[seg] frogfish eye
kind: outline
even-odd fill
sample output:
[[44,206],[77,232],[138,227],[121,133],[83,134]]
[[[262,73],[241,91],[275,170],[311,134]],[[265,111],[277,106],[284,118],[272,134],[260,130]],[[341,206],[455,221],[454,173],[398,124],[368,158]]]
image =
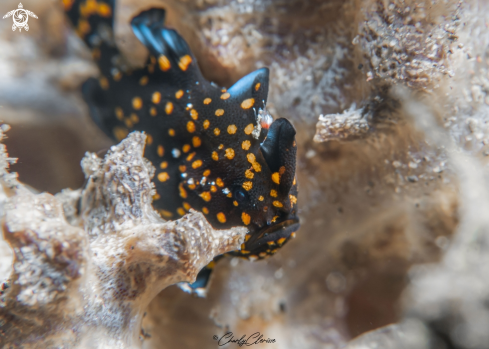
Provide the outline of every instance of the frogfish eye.
[[248,199],[248,193],[242,188],[239,187],[234,190],[234,197],[238,203],[245,203]]

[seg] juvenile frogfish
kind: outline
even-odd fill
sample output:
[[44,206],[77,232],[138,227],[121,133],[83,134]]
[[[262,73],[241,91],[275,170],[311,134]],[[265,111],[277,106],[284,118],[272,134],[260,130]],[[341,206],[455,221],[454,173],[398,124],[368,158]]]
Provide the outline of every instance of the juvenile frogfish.
[[[262,259],[273,254],[290,239],[294,237],[299,225],[297,214],[296,154],[295,130],[287,119],[281,118],[274,121],[266,109],[269,81],[269,69],[262,68],[245,76],[228,89],[207,81],[200,72],[196,59],[183,38],[175,31],[164,26],[165,9],[146,10],[133,18],[131,24],[134,33],[150,52],[143,69],[131,69],[115,44],[113,29],[115,2],[110,0],[63,0],[66,11],[78,34],[88,46],[100,70],[100,77],[90,79],[83,84],[82,92],[93,119],[107,135],[120,142],[131,130],[144,131],[148,137],[144,155],[156,168],[153,206],[164,219],[178,219],[191,208],[201,212],[215,229],[225,229],[235,226],[246,226],[249,230],[241,249],[229,254],[253,260]],[[196,282],[187,288],[199,294],[207,283],[212,263],[200,272]]]

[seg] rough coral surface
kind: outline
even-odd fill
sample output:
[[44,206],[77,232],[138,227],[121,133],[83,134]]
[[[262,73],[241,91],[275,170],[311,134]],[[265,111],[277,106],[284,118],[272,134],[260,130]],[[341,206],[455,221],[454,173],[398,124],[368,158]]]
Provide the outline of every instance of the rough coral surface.
[[[244,228],[214,231],[200,213],[192,212],[177,221],[165,223],[151,207],[152,184],[150,180],[155,172],[152,165],[142,157],[145,141],[145,134],[133,133],[118,145],[111,148],[103,160],[88,152],[82,163],[88,184],[78,192],[66,191],[55,197],[46,193],[34,194],[18,182],[11,180],[9,186],[6,181],[11,175],[4,170],[2,177],[3,189],[8,197],[4,206],[4,237],[14,252],[13,268],[0,304],[0,343],[2,347],[17,346],[38,348],[53,347],[109,347],[128,348],[139,347],[144,337],[141,333],[141,321],[146,307],[154,296],[171,284],[194,281],[198,271],[217,255],[239,248],[246,232]],[[4,162],[6,157],[4,150],[1,157]]]
[[353,40],[353,44],[361,44],[367,64],[366,70],[367,80],[377,79],[377,82],[382,84],[405,83],[409,86],[419,88],[427,88],[434,83],[439,82],[442,75],[453,74],[450,70],[450,57],[452,44],[457,38],[456,30],[460,23],[459,11],[461,4],[454,2],[447,2],[437,4],[432,1],[397,0],[388,2],[377,0],[366,6],[365,22],[360,26],[359,35]]

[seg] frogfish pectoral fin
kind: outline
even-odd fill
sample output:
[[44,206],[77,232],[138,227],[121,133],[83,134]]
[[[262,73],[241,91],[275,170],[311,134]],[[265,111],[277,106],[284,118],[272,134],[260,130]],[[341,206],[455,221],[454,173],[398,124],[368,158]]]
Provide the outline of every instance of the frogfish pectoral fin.
[[278,173],[276,180],[279,182],[279,188],[280,192],[287,196],[293,184],[295,174],[296,162],[296,154],[297,150],[296,146],[295,137],[296,131],[290,122],[286,118],[281,118],[274,121],[271,125],[268,132],[267,137],[260,147],[263,155],[272,173]]

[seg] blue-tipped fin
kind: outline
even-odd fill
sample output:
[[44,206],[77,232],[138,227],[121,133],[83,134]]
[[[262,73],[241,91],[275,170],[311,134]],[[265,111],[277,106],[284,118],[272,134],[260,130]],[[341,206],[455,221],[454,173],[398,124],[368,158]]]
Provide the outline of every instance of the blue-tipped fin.
[[229,92],[232,97],[238,100],[244,100],[250,98],[254,98],[255,102],[254,109],[264,109],[266,105],[268,95],[269,83],[269,68],[261,68],[245,76],[238,81],[231,87],[226,91]]
[[185,41],[175,30],[164,27],[165,15],[165,10],[153,8],[149,10],[144,11],[132,19],[131,24],[134,33],[139,40],[147,47],[150,52],[150,56],[152,56],[158,60],[160,71],[167,72],[176,72],[180,74],[183,72],[198,71],[196,60]]

